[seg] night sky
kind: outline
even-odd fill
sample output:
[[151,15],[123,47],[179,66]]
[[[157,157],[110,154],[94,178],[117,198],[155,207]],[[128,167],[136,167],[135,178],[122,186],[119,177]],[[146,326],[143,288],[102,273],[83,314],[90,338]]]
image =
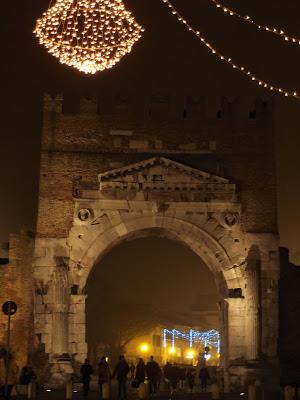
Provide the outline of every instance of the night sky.
[[[262,97],[267,99],[271,95],[213,57],[169,12],[160,0],[129,0],[124,2],[134,13],[138,22],[146,29],[142,39],[135,45],[131,54],[124,57],[120,64],[108,71],[91,76],[85,76],[71,68],[61,65],[38,45],[32,32],[35,20],[47,7],[50,0],[22,1],[11,0],[2,3],[1,42],[1,112],[1,155],[0,159],[1,183],[1,214],[0,241],[7,240],[8,232],[15,232],[22,228],[34,230],[37,202],[39,152],[41,127],[41,94],[46,91],[86,94],[116,91],[125,92],[137,90],[147,93],[166,93],[172,95],[203,95],[214,97],[225,95],[246,98]],[[181,12],[195,26],[220,50],[241,64],[246,65],[258,76],[280,86],[300,92],[300,46],[293,46],[264,32],[255,29],[219,12],[208,0],[177,0],[173,2]],[[300,191],[299,178],[300,174],[299,137],[300,101],[275,96],[276,106],[277,163],[279,226],[282,245],[290,247],[294,262],[300,263],[299,228],[300,224]],[[241,0],[237,7],[244,14],[249,14],[266,24],[281,27],[292,35],[300,36],[299,20],[300,4],[298,0]],[[228,5],[235,7],[235,1],[227,1]]]

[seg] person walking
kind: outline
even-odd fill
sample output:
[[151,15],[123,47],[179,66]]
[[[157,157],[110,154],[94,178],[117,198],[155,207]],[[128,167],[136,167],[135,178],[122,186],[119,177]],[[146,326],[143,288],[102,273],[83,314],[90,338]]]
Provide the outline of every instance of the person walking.
[[170,388],[170,380],[171,376],[170,374],[172,367],[172,366],[168,360],[167,362],[163,368],[163,372],[164,380],[166,384],[168,391]]
[[129,379],[131,383],[134,379],[135,375],[135,366],[133,362],[131,362],[130,365],[130,377]]
[[127,397],[127,376],[130,369],[128,364],[123,355],[121,355],[117,364],[114,370],[113,377],[113,378],[116,376],[118,383],[118,398],[121,399],[126,399]]
[[207,388],[207,384],[209,377],[209,375],[208,371],[206,367],[202,367],[199,372],[199,377],[201,384],[201,390],[204,392],[206,392]]
[[36,376],[31,366],[27,365],[22,368],[19,380],[19,383],[22,385],[29,385],[32,381],[36,379]]
[[98,372],[98,381],[100,394],[100,398],[102,398],[103,394],[103,386],[106,382],[108,385],[111,376],[110,371],[109,365],[107,361],[105,356],[103,356],[100,360],[98,367],[97,374]]
[[146,373],[148,380],[149,378],[150,394],[153,394],[157,392],[157,388],[158,382],[160,375],[160,368],[157,362],[155,361],[154,360],[153,356],[151,356],[149,361],[146,366]]
[[178,366],[174,364],[173,366],[172,364],[169,370],[170,382],[171,395],[174,391],[176,391],[179,378],[179,376],[180,372]]
[[137,363],[135,374],[135,380],[138,384],[138,386],[145,381],[146,375],[146,366],[143,359],[141,358],[139,358],[138,365]]
[[195,381],[195,372],[194,368],[190,367],[189,367],[187,371],[186,377],[187,383],[191,393],[193,392],[194,385]]
[[83,395],[86,397],[88,395],[90,388],[90,384],[91,376],[93,373],[93,369],[91,365],[89,364],[89,360],[87,359],[85,359],[85,361],[83,365],[82,365],[80,369],[80,373],[83,385]]

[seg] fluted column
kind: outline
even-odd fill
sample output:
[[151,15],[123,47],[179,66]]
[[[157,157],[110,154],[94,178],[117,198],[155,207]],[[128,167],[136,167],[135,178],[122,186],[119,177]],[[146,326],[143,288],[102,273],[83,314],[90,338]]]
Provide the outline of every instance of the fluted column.
[[69,300],[68,280],[67,269],[64,264],[56,266],[54,274],[53,285],[53,294],[52,327],[52,353],[60,355],[68,353],[68,322]]
[[247,353],[246,351],[247,360],[251,361],[258,360],[259,356],[260,336],[260,277],[258,265],[252,265],[247,267],[247,281],[246,285],[247,311],[246,336]]
[[220,352],[220,357],[221,367],[226,368],[228,365],[228,302],[225,300],[223,300],[218,303],[219,307],[220,332],[221,336],[221,340],[220,345],[221,345]]

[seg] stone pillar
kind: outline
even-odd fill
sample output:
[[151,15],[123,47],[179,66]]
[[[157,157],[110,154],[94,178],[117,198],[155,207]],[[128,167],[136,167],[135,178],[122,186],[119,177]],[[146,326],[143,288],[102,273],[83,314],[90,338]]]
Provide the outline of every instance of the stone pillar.
[[228,368],[228,302],[225,300],[223,300],[218,303],[219,307],[220,334],[220,363],[221,375],[220,377],[221,381],[220,383],[222,392],[228,391],[229,387]]
[[66,355],[69,353],[68,344],[68,322],[69,300],[69,290],[67,270],[67,265],[63,262],[58,262],[54,272],[53,287],[53,300],[52,323],[52,353],[57,356],[60,355]]
[[259,269],[256,263],[254,261],[253,265],[249,265],[246,270],[247,277],[246,284],[247,313],[246,330],[246,357],[248,361],[253,361],[258,360],[259,356],[260,340],[260,278]]
[[228,302],[225,300],[223,300],[218,303],[219,307],[220,333],[220,363],[222,368],[226,368],[228,365]]

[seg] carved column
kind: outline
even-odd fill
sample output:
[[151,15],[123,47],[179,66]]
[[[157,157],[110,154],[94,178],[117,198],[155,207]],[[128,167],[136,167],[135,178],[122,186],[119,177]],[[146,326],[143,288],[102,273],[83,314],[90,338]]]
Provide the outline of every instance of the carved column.
[[225,300],[223,300],[218,303],[219,309],[220,333],[220,341],[221,339],[220,346],[220,366],[222,373],[221,377],[223,379],[220,383],[223,391],[228,391],[229,386],[228,369],[228,348],[229,344],[228,331],[228,302]]
[[54,274],[53,285],[53,306],[52,317],[53,315],[52,324],[52,353],[59,355],[68,354],[68,322],[69,300],[69,290],[67,269],[67,265],[60,260],[57,263]]
[[228,302],[225,300],[223,300],[218,303],[219,307],[220,332],[221,336],[220,349],[220,354],[221,358],[220,359],[221,367],[223,368],[227,368],[228,364]]
[[260,279],[259,268],[255,262],[250,265],[246,268],[247,285],[246,289],[247,305],[247,312],[246,335],[246,341],[247,349],[246,354],[247,360],[252,361],[258,360],[259,356],[260,338]]

